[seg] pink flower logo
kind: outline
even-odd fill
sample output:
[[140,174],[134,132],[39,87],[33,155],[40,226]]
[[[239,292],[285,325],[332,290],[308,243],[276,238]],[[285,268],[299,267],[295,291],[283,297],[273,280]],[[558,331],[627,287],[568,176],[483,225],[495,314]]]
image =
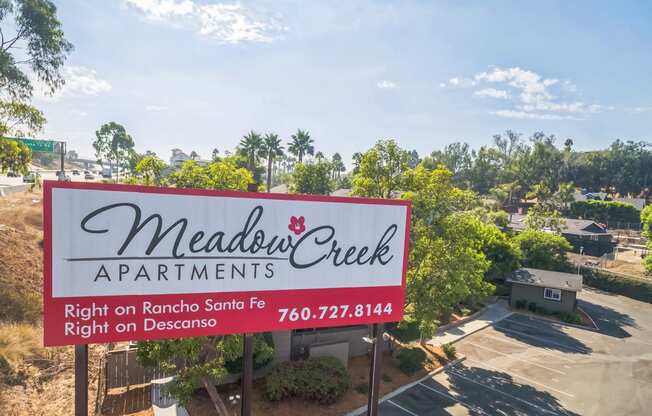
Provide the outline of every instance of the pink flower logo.
[[302,216],[299,217],[291,216],[289,226],[288,224],[288,229],[293,232],[296,234],[294,235],[299,235],[304,232],[306,228],[304,222],[304,217]]

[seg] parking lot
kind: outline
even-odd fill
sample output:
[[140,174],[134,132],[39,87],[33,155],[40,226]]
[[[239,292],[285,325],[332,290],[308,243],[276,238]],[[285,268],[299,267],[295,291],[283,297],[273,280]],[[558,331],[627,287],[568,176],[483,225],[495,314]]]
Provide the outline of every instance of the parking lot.
[[379,408],[382,415],[552,415],[649,415],[652,410],[652,305],[621,297],[584,290],[579,304],[592,315],[600,327],[599,333],[518,314],[513,315],[456,343],[457,351],[466,356],[466,360],[384,401]]

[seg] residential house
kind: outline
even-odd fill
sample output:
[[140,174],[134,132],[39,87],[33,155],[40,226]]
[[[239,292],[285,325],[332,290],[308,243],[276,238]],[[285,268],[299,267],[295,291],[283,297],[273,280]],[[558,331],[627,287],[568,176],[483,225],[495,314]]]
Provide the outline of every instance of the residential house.
[[[599,257],[614,250],[616,243],[613,238],[613,234],[609,232],[606,226],[591,220],[572,219],[562,218],[561,234],[569,241],[573,248],[573,252]],[[508,227],[517,232],[519,232],[527,228],[525,220],[527,216],[520,214],[510,214],[510,220]]]

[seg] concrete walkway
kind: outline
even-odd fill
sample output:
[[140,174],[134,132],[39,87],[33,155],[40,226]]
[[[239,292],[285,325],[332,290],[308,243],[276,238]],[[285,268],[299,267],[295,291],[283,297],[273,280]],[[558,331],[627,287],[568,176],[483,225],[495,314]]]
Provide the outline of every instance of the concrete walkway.
[[490,305],[482,312],[474,318],[457,326],[451,327],[438,332],[431,340],[427,341],[427,344],[437,346],[449,343],[455,342],[467,336],[499,321],[506,318],[512,314],[505,300],[499,300],[498,302]]

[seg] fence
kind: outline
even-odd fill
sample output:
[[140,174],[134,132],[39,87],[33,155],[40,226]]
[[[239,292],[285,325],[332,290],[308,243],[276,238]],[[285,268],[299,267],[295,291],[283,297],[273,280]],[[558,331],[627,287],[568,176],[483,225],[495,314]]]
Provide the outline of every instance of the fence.
[[95,406],[95,416],[106,414],[112,415],[121,409],[129,409],[135,411],[143,410],[151,406],[149,388],[151,380],[170,376],[159,367],[143,367],[137,360],[137,351],[133,349],[110,350],[105,356],[101,358],[98,379],[98,388]]
[[134,349],[119,350],[109,351],[106,356],[106,389],[109,390],[115,388],[127,387],[135,385],[147,384],[153,379],[163,378],[169,376],[163,370],[157,367],[143,367],[137,360],[137,351]]

